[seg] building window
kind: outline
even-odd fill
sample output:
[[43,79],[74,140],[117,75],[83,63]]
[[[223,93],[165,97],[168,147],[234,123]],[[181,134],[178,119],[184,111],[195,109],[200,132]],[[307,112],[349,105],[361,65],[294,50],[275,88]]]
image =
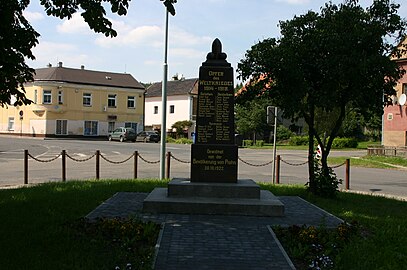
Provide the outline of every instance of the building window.
[[67,120],[56,120],[56,133],[54,134],[59,135],[67,135]]
[[58,104],[63,104],[63,91],[59,90],[58,93]]
[[125,126],[126,128],[130,128],[134,129],[137,134],[137,123],[131,122],[125,122]]
[[114,107],[112,108],[116,107],[116,96],[118,95],[114,94],[109,94],[108,97],[108,107]]
[[175,111],[175,106],[174,105],[170,105],[170,112],[172,115]]
[[405,83],[404,82],[402,89],[402,94],[403,94],[407,95],[407,84]]
[[108,131],[109,133],[114,131],[115,127],[115,122],[108,122]]
[[393,114],[392,113],[388,113],[387,116],[387,120],[391,121],[392,119],[393,121]]
[[97,136],[98,134],[98,121],[84,121],[84,135],[87,136]]
[[8,120],[8,130],[10,131],[14,131],[14,117],[9,117]]
[[135,108],[135,97],[133,96],[128,96],[127,103],[127,107],[130,108]]
[[92,106],[92,94],[90,93],[83,93],[83,106]]
[[38,100],[37,102],[38,97],[37,99],[38,91],[36,88],[34,91],[34,103],[37,104]]
[[51,104],[52,102],[52,94],[51,90],[44,90],[43,93],[43,104]]
[[154,106],[154,114],[158,114],[158,106]]

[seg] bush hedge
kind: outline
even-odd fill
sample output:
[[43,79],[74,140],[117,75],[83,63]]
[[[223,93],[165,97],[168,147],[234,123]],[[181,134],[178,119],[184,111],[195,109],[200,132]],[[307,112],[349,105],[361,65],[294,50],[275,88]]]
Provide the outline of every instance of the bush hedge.
[[[353,138],[335,138],[332,144],[332,148],[334,149],[349,148],[356,148],[358,144],[357,140]],[[302,145],[308,145],[309,136],[292,136],[289,141],[289,145],[295,146]],[[314,140],[314,144],[316,145],[318,144],[316,140]]]

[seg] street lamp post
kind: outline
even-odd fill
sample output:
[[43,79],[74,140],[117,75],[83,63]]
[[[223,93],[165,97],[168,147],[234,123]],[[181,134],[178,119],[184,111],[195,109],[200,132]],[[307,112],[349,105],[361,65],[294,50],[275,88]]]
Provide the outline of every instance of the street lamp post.
[[162,113],[161,130],[161,134],[160,157],[160,179],[165,179],[165,166],[166,144],[166,127],[167,109],[166,111],[167,105],[167,91],[168,69],[167,59],[168,49],[168,13],[168,9],[166,6],[165,13],[166,11],[165,22],[165,29],[164,52],[164,59],[163,70],[162,93]]

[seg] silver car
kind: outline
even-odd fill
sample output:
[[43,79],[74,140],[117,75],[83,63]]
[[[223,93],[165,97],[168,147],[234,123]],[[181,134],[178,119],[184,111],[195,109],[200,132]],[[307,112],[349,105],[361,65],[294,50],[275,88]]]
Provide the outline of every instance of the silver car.
[[113,131],[109,133],[108,138],[109,141],[116,140],[121,141],[119,142],[129,141],[133,141],[133,143],[136,139],[136,132],[131,128],[120,127],[118,128],[117,128]]

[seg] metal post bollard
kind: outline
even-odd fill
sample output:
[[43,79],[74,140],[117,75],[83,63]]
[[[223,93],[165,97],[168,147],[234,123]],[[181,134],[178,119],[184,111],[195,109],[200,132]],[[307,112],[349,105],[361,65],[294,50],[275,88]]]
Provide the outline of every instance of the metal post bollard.
[[276,184],[280,184],[280,155],[277,155],[276,158],[276,172],[275,170],[276,176]]
[[138,151],[135,151],[134,154],[134,179],[137,179],[138,161]]
[[169,179],[170,177],[170,166],[171,152],[167,152],[166,168],[166,174],[165,178]]
[[24,184],[28,184],[28,150],[24,150]]
[[66,180],[66,150],[62,150],[62,154],[61,152],[62,158],[62,181],[65,182]]
[[100,178],[100,150],[97,150],[96,153],[96,179],[99,180]]
[[349,190],[350,188],[350,159],[346,159],[345,166],[346,164],[345,173],[345,186],[346,190]]

